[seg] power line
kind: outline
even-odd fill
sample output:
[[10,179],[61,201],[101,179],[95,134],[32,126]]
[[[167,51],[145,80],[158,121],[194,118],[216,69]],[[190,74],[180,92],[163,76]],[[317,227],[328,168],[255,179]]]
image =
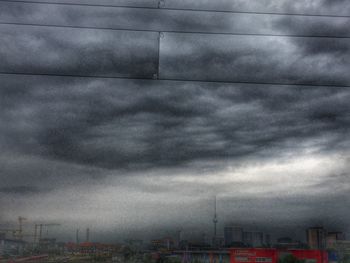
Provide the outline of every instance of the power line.
[[[108,27],[98,27],[76,26],[60,25],[38,24],[31,24],[11,22],[0,22],[0,25],[10,25],[25,26],[42,27],[65,28],[87,29],[102,30],[128,31],[133,32],[150,32],[159,34],[158,37],[161,36],[160,32],[165,33],[197,34],[220,35],[237,35],[260,36],[294,37],[304,37],[327,38],[350,38],[350,36],[321,36],[299,35],[266,34],[235,33],[222,32],[222,33],[213,32],[193,31],[165,30],[165,31],[141,29],[114,28]],[[298,83],[287,83],[265,82],[234,81],[206,80],[206,81],[190,79],[182,79],[160,78],[157,74],[157,80],[169,81],[190,82],[233,84],[240,84],[238,83],[247,84],[286,85],[291,86],[316,86],[339,87],[350,87],[350,85],[340,85],[322,84],[322,85]],[[134,77],[102,76],[74,75],[66,74],[36,73],[4,72],[0,72],[0,74],[25,75],[50,76],[67,77],[101,78],[112,79],[121,79],[144,80],[151,80],[155,77],[146,78],[142,77],[140,78]],[[0,2],[12,2],[29,3],[52,4],[68,5],[87,6],[102,6],[100,5],[65,3],[50,3],[39,1],[25,1],[15,0],[11,1],[5,0],[0,0]],[[107,6],[110,7],[132,8],[153,9],[157,9],[159,8],[147,7],[137,7],[115,6]],[[209,11],[212,12],[223,12],[221,11]],[[263,13],[266,14],[277,14],[275,13]],[[319,15],[307,15],[310,16],[321,16]],[[181,11],[188,11],[186,8]],[[227,13],[232,11],[222,11]],[[193,12],[198,10],[189,10]],[[176,9],[168,9],[171,10],[178,10]],[[161,9],[167,9],[166,7]]]
[[273,37],[284,37],[307,38],[321,38],[342,39],[349,39],[350,36],[338,36],[316,35],[301,35],[279,34],[274,34],[252,33],[216,32],[196,31],[171,30],[164,30],[142,29],[134,29],[111,27],[102,27],[80,26],[63,25],[49,24],[29,23],[11,22],[0,22],[0,25],[28,26],[33,27],[40,27],[63,28],[83,29],[104,30],[118,31],[137,32],[144,32],[155,33],[160,34],[158,33],[190,34],[213,35],[239,36],[262,36],[262,37],[266,36]]
[[329,84],[295,83],[271,82],[244,81],[235,81],[213,80],[201,80],[191,79],[169,78],[162,78],[160,77],[156,79],[152,77],[147,78],[143,77],[139,77],[115,76],[88,75],[65,74],[47,73],[36,73],[14,72],[10,72],[0,71],[0,75],[16,75],[33,76],[56,77],[66,77],[79,78],[102,79],[112,79],[131,80],[135,80],[155,82],[159,81],[180,82],[205,83],[228,84],[245,84],[262,85],[285,86],[298,86],[321,87],[347,88],[350,86],[350,85],[333,84]]
[[221,13],[242,14],[248,14],[267,15],[290,16],[296,16],[319,17],[342,18],[350,18],[350,15],[343,15],[321,14],[313,14],[297,13],[275,12],[267,12],[249,11],[227,10],[219,10],[205,9],[183,8],[157,7],[135,6],[121,5],[95,4],[73,3],[52,2],[38,1],[34,1],[12,0],[0,0],[0,2],[12,2],[16,3],[39,4],[56,5],[77,6],[98,7],[121,8],[140,9],[159,10],[178,11],[201,12]]

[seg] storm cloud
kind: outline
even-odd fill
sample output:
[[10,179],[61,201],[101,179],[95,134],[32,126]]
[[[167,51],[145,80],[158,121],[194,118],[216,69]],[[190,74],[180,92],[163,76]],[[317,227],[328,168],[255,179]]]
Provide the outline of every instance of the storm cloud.
[[254,85],[222,85],[144,81],[105,80],[53,77],[3,77],[3,86],[1,90],[1,105],[2,132],[5,144],[10,148],[70,162],[108,168],[175,166],[198,160],[242,157],[246,155],[263,155],[264,150],[294,148],[305,141],[325,138],[317,146],[324,151],[342,148],[349,143],[345,135],[349,132],[349,107],[350,91],[346,88],[263,86],[258,88]]
[[[218,194],[221,226],[233,222],[255,228],[261,227],[277,234],[316,223],[347,231],[346,219],[350,216],[338,203],[349,203],[350,96],[349,61],[349,17],[317,17],[184,11],[168,10],[36,4],[0,1],[1,34],[0,47],[0,202],[6,221],[21,215],[36,221],[64,222],[67,231],[82,223],[96,228],[106,234],[99,239],[113,239],[116,232],[123,236],[148,229],[158,220],[157,229],[196,228],[210,234],[212,196]],[[346,1],[312,1],[304,2],[270,1],[269,5],[255,1],[213,1],[166,1],[163,7],[288,13],[335,14],[348,8]],[[157,7],[158,1],[147,1],[148,7]],[[236,34],[213,36],[212,32]],[[100,1],[101,5],[112,5],[112,1]],[[286,227],[274,230],[272,226],[277,224]],[[256,36],[239,34],[272,34]],[[89,5],[94,1],[78,1]],[[27,23],[32,25],[16,25],[12,23]],[[144,7],[146,0],[137,4]]]

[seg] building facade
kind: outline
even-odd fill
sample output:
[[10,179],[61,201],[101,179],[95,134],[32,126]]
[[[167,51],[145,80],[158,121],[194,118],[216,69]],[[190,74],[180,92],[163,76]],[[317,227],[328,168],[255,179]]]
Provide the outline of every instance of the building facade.
[[235,226],[226,226],[224,229],[224,238],[225,246],[228,247],[232,246],[236,246],[240,244],[243,244],[243,230],[241,227]]
[[251,232],[246,231],[244,232],[243,233],[243,242],[245,246],[250,247],[252,246],[253,242],[253,233]]
[[326,230],[322,227],[311,227],[306,230],[306,233],[307,243],[310,249],[325,249],[326,247],[326,240],[327,234]]
[[326,251],[322,250],[308,250],[304,249],[280,250],[272,248],[231,248],[230,251],[230,263],[278,263],[279,259],[280,259],[288,255],[291,255],[300,260],[302,260],[306,263],[328,263],[328,256]]
[[327,248],[332,249],[330,248],[335,248],[336,245],[338,241],[342,241],[345,240],[345,234],[341,232],[328,232],[326,238],[326,244]]
[[20,240],[8,239],[4,238],[0,238],[0,256],[3,255],[20,255],[23,253],[25,245],[25,242]]
[[252,246],[257,248],[259,247],[263,247],[264,245],[264,234],[261,232],[253,232],[253,241]]

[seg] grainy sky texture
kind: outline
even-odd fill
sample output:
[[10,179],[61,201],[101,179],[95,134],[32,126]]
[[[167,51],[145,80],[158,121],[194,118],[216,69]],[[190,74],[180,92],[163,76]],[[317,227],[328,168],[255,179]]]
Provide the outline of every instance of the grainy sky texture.
[[[0,179],[0,224],[10,224],[20,215],[28,218],[27,231],[32,231],[29,225],[38,222],[58,222],[63,225],[55,234],[64,240],[74,239],[74,228],[91,227],[94,240],[121,240],[126,237],[152,237],[175,234],[179,228],[189,235],[204,232],[212,236],[213,195],[218,195],[219,229],[228,224],[242,225],[248,229],[270,232],[276,236],[288,234],[303,240],[304,227],[322,224],[332,230],[348,231],[350,196],[349,192],[350,142],[350,18],[345,17],[350,11],[348,0],[247,1],[233,0],[165,0],[161,9],[142,9],[101,6],[60,5],[51,3],[75,3],[99,5],[121,5],[156,8],[159,1],[84,0],[42,0],[51,4],[0,1]],[[192,9],[280,13],[276,14],[258,14],[181,11],[168,9]],[[281,13],[300,14],[333,15],[337,17],[281,15]],[[152,80],[156,73],[160,80]]]

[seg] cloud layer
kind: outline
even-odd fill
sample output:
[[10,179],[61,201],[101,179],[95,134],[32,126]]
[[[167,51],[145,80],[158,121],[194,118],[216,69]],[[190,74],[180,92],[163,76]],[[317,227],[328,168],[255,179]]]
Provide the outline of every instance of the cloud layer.
[[[220,202],[220,224],[236,223],[255,228],[264,228],[278,235],[296,227],[302,228],[315,223],[347,231],[346,220],[350,215],[342,206],[348,204],[350,129],[350,89],[341,85],[349,85],[349,39],[291,37],[200,35],[165,33],[158,44],[158,33],[30,26],[0,25],[0,33],[4,36],[0,42],[0,70],[9,73],[29,73],[35,76],[0,74],[0,206],[5,213],[2,220],[12,220],[20,214],[34,221],[57,221],[65,223],[65,239],[69,238],[69,231],[81,224],[89,225],[105,234],[100,239],[114,239],[116,232],[121,237],[147,228],[165,232],[181,227],[211,233],[212,195],[218,195]],[[9,3],[1,2],[0,17],[3,22],[44,23],[64,26],[125,27],[132,29],[251,33],[318,36],[323,35],[349,36],[349,18],[336,18],[247,15],[105,8]],[[261,1],[216,1],[215,9],[332,14],[347,8],[346,1],[313,1],[303,2],[269,1],[272,5],[261,5]],[[165,1],[168,7],[192,7],[213,8],[213,1]],[[291,85],[209,83],[192,81],[187,82],[180,79],[219,81],[286,83]],[[158,72],[160,78],[177,80],[152,80]],[[47,74],[71,76],[42,76]],[[273,230],[276,224],[284,227]],[[297,87],[292,84],[310,84]],[[157,228],[152,226],[157,219]],[[111,0],[100,3],[111,4]],[[152,6],[158,3],[146,2]],[[115,79],[107,77],[134,79]]]
[[108,168],[175,166],[198,160],[229,158],[240,158],[244,156],[264,154],[264,151],[276,151],[303,147],[303,143],[311,142],[322,151],[339,150],[349,145],[346,135],[349,131],[349,105],[350,93],[347,88],[305,87],[238,85],[218,85],[144,81],[99,80],[72,78],[34,77],[22,77],[16,78],[3,76],[1,93],[2,109],[1,117],[3,121],[2,133],[9,148],[46,156],[70,162]]

